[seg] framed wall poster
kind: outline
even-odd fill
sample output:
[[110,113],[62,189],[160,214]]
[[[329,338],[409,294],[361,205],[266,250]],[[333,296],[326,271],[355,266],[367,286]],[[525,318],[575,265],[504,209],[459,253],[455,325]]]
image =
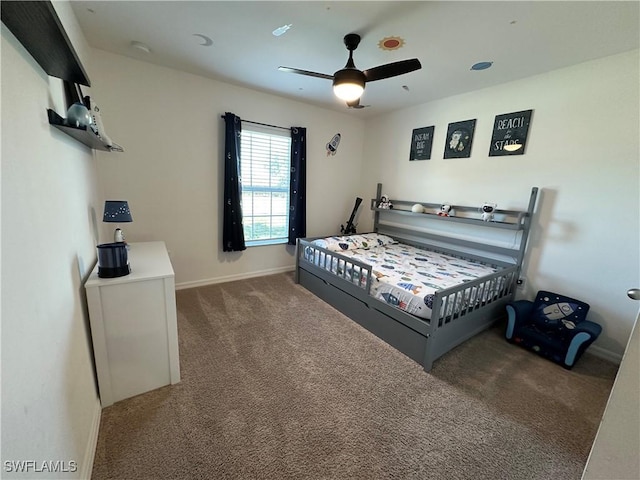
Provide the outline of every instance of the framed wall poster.
[[410,161],[419,160],[429,160],[431,156],[433,137],[435,126],[431,126],[415,129],[414,128],[412,135],[410,157]]
[[532,110],[523,111],[499,115],[495,117],[493,132],[489,152],[489,156],[520,155],[524,154],[527,137],[531,118]]
[[475,127],[476,119],[457,122],[448,124],[447,139],[445,144],[444,157],[445,159],[452,158],[466,158],[470,157],[471,149]]

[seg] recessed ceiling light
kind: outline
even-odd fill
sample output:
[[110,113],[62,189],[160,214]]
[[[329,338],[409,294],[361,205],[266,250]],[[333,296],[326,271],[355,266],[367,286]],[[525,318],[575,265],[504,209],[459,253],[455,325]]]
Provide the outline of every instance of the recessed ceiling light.
[[484,61],[486,62],[479,62],[473,65],[472,64],[471,70],[479,71],[480,70],[484,70],[489,68],[492,66],[493,62],[488,62]]
[[148,45],[138,41],[132,41],[130,44],[131,48],[134,48],[148,54],[152,52]]
[[288,24],[277,28],[274,30],[273,30],[272,34],[277,37],[281,36],[282,35],[288,31],[291,28],[292,24]]

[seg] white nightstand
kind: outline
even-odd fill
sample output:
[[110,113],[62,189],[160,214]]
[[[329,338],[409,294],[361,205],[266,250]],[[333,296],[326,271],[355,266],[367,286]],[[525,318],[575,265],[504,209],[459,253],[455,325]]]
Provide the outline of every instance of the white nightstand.
[[174,273],[164,242],[131,243],[128,256],[132,271],[129,275],[113,278],[99,278],[97,264],[85,284],[89,311],[94,352],[102,408],[121,400],[170,384],[179,383],[180,376]]

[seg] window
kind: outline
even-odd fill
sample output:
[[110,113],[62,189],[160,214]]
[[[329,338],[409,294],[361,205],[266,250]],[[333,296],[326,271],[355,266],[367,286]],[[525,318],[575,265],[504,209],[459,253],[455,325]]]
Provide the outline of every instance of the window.
[[244,123],[241,134],[242,212],[245,242],[247,246],[281,243],[286,243],[288,238],[290,166],[290,153],[291,139],[288,131],[253,125],[247,128]]

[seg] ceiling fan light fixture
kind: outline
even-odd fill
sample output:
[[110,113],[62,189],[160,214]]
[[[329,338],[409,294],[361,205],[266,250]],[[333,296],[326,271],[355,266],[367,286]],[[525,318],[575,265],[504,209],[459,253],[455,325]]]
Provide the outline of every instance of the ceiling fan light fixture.
[[333,87],[335,95],[342,100],[349,102],[359,99],[362,95],[364,90],[363,86],[355,83],[341,83]]
[[342,100],[349,102],[359,99],[361,97],[364,90],[365,80],[364,74],[360,71],[355,69],[344,69],[334,73],[333,89],[336,96]]

